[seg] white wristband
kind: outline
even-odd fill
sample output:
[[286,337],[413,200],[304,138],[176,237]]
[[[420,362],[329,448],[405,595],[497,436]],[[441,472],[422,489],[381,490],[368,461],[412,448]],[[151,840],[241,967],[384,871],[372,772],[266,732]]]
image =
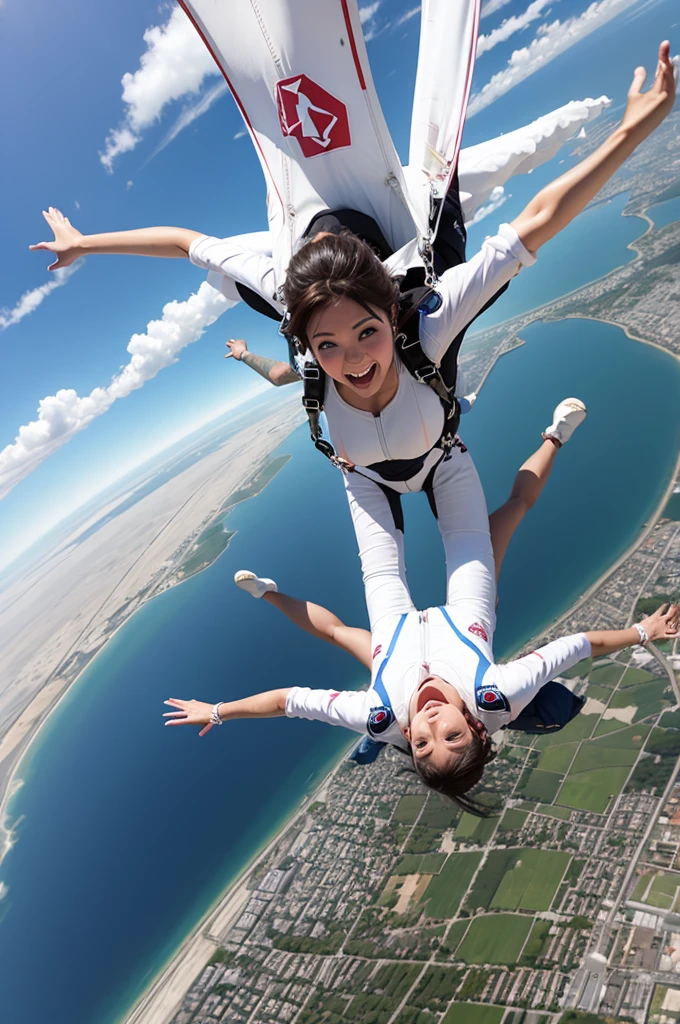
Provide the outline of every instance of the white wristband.
[[219,702],[214,705],[211,712],[210,721],[211,725],[220,725],[224,724],[222,720],[219,715],[219,708],[223,702]]
[[637,631],[639,635],[639,644],[643,646],[649,642],[649,637],[644,627],[639,623],[634,623],[633,626]]

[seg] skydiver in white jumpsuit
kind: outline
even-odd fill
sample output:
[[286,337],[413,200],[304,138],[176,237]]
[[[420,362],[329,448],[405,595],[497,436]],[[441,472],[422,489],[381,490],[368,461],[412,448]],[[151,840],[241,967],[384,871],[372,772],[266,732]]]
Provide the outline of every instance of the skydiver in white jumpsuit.
[[[495,757],[491,735],[504,726],[537,731],[562,727],[582,705],[565,687],[549,682],[585,657],[600,657],[631,645],[677,636],[680,619],[679,606],[663,607],[630,629],[581,633],[560,638],[506,665],[495,665],[492,646],[495,617],[495,578],[513,530],[543,486],[550,468],[541,449],[520,470],[510,500],[492,516],[491,534],[496,561],[493,565],[466,562],[459,549],[466,547],[466,534],[451,535],[447,549],[447,601],[443,607],[416,610],[397,564],[381,565],[381,539],[371,556],[379,575],[366,588],[372,631],[348,627],[326,608],[279,593],[275,582],[247,570],[236,573],[235,583],[254,597],[266,600],[306,631],[347,651],[371,671],[370,687],[361,691],[337,691],[297,685],[276,689],[234,701],[212,703],[171,698],[165,702],[173,709],[165,713],[166,725],[198,725],[202,737],[213,727],[238,718],[284,716],[305,718],[342,726],[363,735],[369,742],[390,743],[410,754],[420,779],[473,813],[486,814],[484,806],[466,793],[480,781],[485,766]],[[479,499],[477,478],[468,474],[462,483],[464,504]],[[550,684],[553,688],[547,701],[540,701]]]

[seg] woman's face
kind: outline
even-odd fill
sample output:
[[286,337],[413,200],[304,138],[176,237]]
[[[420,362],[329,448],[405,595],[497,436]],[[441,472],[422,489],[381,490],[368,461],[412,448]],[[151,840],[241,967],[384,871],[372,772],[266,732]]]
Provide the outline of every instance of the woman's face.
[[349,389],[350,393],[365,399],[375,396],[380,390],[394,361],[394,346],[392,326],[388,313],[373,307],[367,308],[344,296],[313,315],[307,324],[307,337],[313,353],[323,370],[337,382]]
[[473,735],[463,713],[463,703],[456,689],[439,677],[431,676],[423,681],[412,697],[410,708],[410,727],[403,731],[411,746],[415,762],[426,760],[442,773],[452,767],[472,741]]

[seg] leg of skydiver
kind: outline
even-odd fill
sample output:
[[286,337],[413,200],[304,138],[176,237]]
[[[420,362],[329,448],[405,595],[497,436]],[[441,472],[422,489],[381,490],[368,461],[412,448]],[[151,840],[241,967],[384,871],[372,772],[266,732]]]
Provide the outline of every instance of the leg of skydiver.
[[259,578],[253,573],[243,570],[236,573],[235,584],[255,597],[261,597],[285,615],[298,627],[318,638],[339,647],[356,658],[359,662],[369,669],[371,668],[371,635],[367,630],[347,626],[331,611],[312,602],[301,600],[282,593],[275,589],[276,585],[270,580]]
[[357,471],[344,475],[345,483],[359,550],[370,628],[374,633],[381,619],[391,618],[415,610],[407,583],[404,550],[403,517],[399,492],[377,483]]
[[515,478],[510,496],[506,502],[489,517],[489,522],[497,579],[511,538],[520,522],[536,502],[549,478],[557,451],[568,441],[574,431],[586,417],[586,407],[580,400],[571,398],[563,401],[555,408],[552,425],[543,433],[544,442],[520,468]]

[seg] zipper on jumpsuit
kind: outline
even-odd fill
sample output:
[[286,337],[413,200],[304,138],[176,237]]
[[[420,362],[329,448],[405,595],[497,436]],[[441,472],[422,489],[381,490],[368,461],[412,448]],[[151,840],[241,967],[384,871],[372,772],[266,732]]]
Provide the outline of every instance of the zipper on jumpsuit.
[[386,460],[390,460],[391,456],[387,446],[380,413],[373,418],[374,420],[379,441]]
[[420,667],[420,673],[418,682],[420,683],[425,676],[429,674],[429,623],[427,610],[419,613],[420,639],[421,660]]

